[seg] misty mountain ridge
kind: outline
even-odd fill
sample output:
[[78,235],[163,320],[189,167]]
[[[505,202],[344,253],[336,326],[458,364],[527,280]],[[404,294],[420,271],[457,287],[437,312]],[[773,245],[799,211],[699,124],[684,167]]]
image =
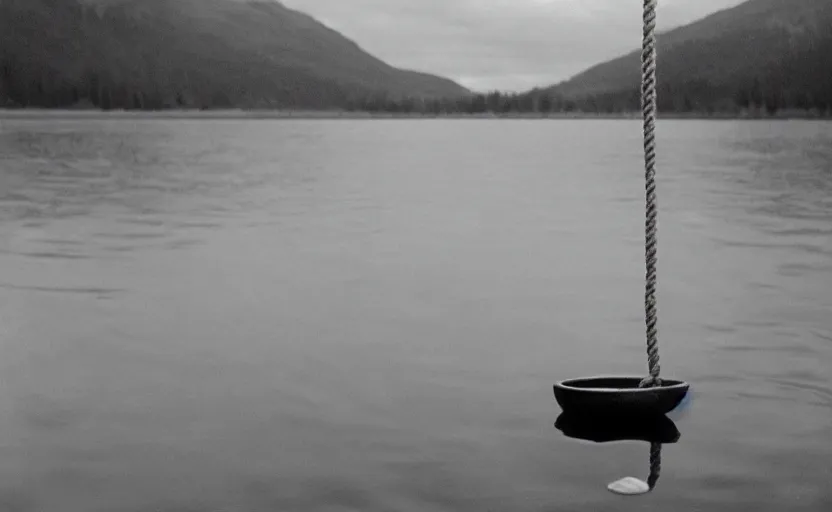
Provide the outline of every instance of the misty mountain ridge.
[[[693,23],[658,34],[657,50],[658,56],[657,83],[658,107],[661,112],[685,115],[756,116],[782,115],[814,117],[832,115],[832,0],[749,0],[743,4],[717,12]],[[425,105],[428,113],[511,115],[639,115],[641,108],[641,49],[592,67],[564,82],[518,94],[508,94],[497,91],[472,95],[466,98]],[[387,110],[400,111],[403,105],[388,105]]]
[[[305,109],[442,114],[587,112],[592,113],[619,113],[640,111],[640,49],[592,67],[566,81],[520,94],[474,94],[449,79],[393,67],[367,53],[358,44],[305,14],[272,0],[0,0],[0,106],[62,107],[84,105],[105,108],[234,108]],[[832,0],[752,0],[658,35],[658,95],[660,111],[735,114],[750,111],[804,110],[823,114],[832,108]]]
[[[750,0],[735,7],[717,12],[693,23],[659,34],[657,43],[659,100],[662,110],[684,111],[693,110],[720,110],[752,106],[807,108],[814,107],[825,109],[830,106],[829,94],[832,89],[832,0]],[[641,76],[640,64],[641,52],[637,50],[616,59],[594,66],[564,82],[533,92],[575,102],[596,103],[599,109],[637,109]]]
[[470,91],[450,80],[420,72],[394,68],[364,51],[356,43],[304,14],[271,0],[0,0],[0,97],[13,104],[49,107],[64,106],[85,100],[105,108],[229,107],[234,106],[286,108],[336,108],[353,98],[376,94],[397,97],[409,96],[427,98],[466,95]]

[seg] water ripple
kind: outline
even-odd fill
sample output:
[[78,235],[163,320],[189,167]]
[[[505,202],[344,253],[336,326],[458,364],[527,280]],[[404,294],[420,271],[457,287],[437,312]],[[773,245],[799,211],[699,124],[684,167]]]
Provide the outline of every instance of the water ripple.
[[50,293],[91,295],[100,296],[110,296],[126,292],[126,289],[118,288],[94,287],[83,286],[65,287],[21,285],[6,283],[0,283],[0,288],[23,291],[30,291]]
[[[363,510],[616,510],[630,506],[607,495],[604,484],[647,463],[645,445],[588,445],[564,440],[551,426],[558,413],[550,385],[564,376],[643,370],[643,177],[638,122],[275,122],[142,119],[106,119],[5,121],[0,138],[0,302],[3,392],[0,396],[0,468],[7,484],[0,492],[2,510]],[[828,502],[832,393],[832,128],[823,123],[666,122],[662,126],[664,236],[659,279],[662,365],[693,383],[697,399],[677,419],[682,438],[665,452],[662,478],[647,507],[666,510],[821,510]]]

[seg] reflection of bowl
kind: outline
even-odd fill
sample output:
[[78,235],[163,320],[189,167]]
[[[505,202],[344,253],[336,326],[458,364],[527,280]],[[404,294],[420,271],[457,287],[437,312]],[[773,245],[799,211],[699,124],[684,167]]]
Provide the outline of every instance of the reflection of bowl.
[[581,416],[573,413],[561,413],[554,426],[568,437],[600,443],[619,441],[643,441],[653,443],[671,444],[677,442],[681,435],[673,421],[666,416],[629,418],[623,417],[600,420],[596,417]]
[[555,398],[564,412],[572,412],[585,416],[654,416],[663,415],[671,411],[683,400],[689,388],[688,384],[678,380],[662,379],[662,386],[650,388],[638,388],[643,377],[593,377],[561,381],[554,385]]

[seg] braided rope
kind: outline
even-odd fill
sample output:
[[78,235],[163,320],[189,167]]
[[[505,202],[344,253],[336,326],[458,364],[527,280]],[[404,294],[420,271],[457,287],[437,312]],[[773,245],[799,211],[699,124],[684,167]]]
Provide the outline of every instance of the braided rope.
[[651,443],[650,454],[650,470],[647,483],[650,490],[653,490],[659,478],[661,469],[661,453],[662,447],[661,443],[655,442]]
[[642,73],[642,85],[641,98],[643,114],[644,146],[646,190],[645,256],[646,260],[645,314],[648,362],[650,375],[640,383],[640,387],[661,386],[657,331],[656,285],[657,239],[657,208],[655,175],[656,153],[655,122],[657,110],[656,89],[656,40],[655,33],[657,0],[644,0],[643,20]]

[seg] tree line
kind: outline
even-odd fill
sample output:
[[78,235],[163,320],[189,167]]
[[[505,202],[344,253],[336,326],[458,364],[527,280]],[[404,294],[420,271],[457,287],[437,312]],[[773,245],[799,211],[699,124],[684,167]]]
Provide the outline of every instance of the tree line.
[[[163,42],[166,32],[147,32],[152,29],[115,9],[100,10],[96,4],[58,0],[0,0],[0,108],[87,108],[107,110],[224,109],[234,108],[263,109],[342,110],[356,112],[433,115],[588,114],[619,114],[640,112],[640,92],[637,85],[606,93],[564,96],[554,89],[537,89],[524,93],[490,92],[450,98],[398,96],[362,86],[323,81],[300,69],[285,69],[276,74],[262,71],[269,66],[267,56],[251,55],[235,60],[210,34],[188,43],[177,55]],[[790,59],[779,69],[763,69],[758,76],[735,78],[716,84],[702,80],[658,79],[658,105],[660,112],[700,114],[739,114],[746,112],[773,115],[783,110],[805,111],[828,116],[832,107],[832,76],[828,65],[832,47],[832,38],[823,39],[801,59]],[[33,46],[27,42],[37,39],[40,44]],[[52,20],[52,25],[44,27],[45,20]],[[200,59],[188,57],[198,52]]]
[[[520,94],[495,91],[457,98],[435,99],[407,98],[394,98],[378,92],[359,99],[351,99],[345,106],[346,110],[352,111],[434,115],[461,115],[562,114],[625,114],[641,112],[641,96],[638,88],[620,91],[573,97],[566,97],[555,92],[537,90]],[[682,86],[660,84],[658,88],[658,108],[660,112],[697,115],[732,114],[776,115],[780,111],[813,111],[818,115],[832,114],[832,88],[800,89],[787,89],[758,80],[754,80],[748,84],[733,88],[723,87],[716,88],[703,83],[691,82]]]
[[[24,63],[0,57],[0,106],[7,108],[89,108],[105,110],[141,110],[253,108],[341,110],[352,112],[435,115],[457,115],[566,114],[575,113],[598,114],[622,114],[639,112],[641,108],[640,90],[635,89],[575,97],[565,97],[554,92],[537,90],[526,93],[507,93],[495,91],[454,98],[431,98],[394,96],[382,91],[340,91],[335,86],[327,102],[304,101],[299,103],[269,100],[268,95],[261,98],[246,98],[221,90],[207,90],[200,92],[192,88],[177,91],[175,87],[115,80],[98,70],[88,70],[81,79],[73,82],[58,79],[47,69],[34,70]],[[689,83],[680,88],[662,84],[658,91],[659,112],[701,114],[737,114],[750,111],[760,114],[774,115],[783,110],[796,111],[813,111],[821,115],[827,114],[832,106],[832,88],[815,90],[779,88],[759,80],[732,89],[710,87],[706,84]]]

